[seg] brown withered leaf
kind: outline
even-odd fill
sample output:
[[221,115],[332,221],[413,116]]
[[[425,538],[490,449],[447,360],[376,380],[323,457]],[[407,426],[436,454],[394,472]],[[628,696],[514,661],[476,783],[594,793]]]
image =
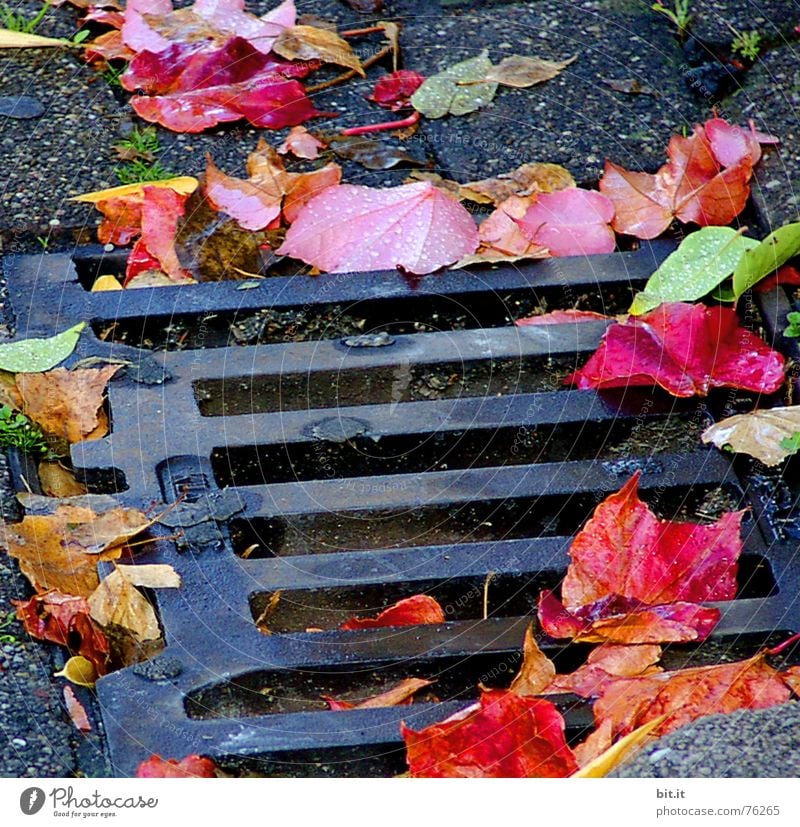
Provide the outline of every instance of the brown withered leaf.
[[642,84],[636,79],[619,80],[611,79],[604,79],[603,82],[615,91],[626,94],[638,94],[649,95],[656,98],[659,97],[659,93],[650,87]]
[[558,164],[533,162],[524,164],[511,172],[502,174],[496,177],[466,183],[460,186],[460,196],[480,203],[491,203],[498,205],[512,196],[528,196],[538,193],[547,193],[577,186],[575,180],[568,170]]
[[57,522],[52,518],[44,516],[28,516],[20,523],[6,527],[6,541],[9,553],[18,560],[23,574],[40,590],[55,589],[63,593],[86,597],[93,592],[99,582],[96,569],[98,561],[117,559],[122,553],[119,547],[97,554],[89,554],[79,549],[65,548],[58,533],[59,524],[66,530],[66,520],[61,519]]
[[379,21],[377,25],[382,26],[384,31],[384,36],[392,47],[393,71],[397,71],[400,54],[400,47],[399,38],[401,26],[396,22],[384,21]]
[[498,65],[492,67],[487,74],[485,80],[516,88],[527,88],[554,78],[576,59],[576,55],[564,61],[551,61],[536,57],[517,55],[512,55],[502,60]]
[[389,707],[403,705],[410,703],[413,695],[421,689],[434,683],[433,681],[419,678],[406,678],[388,690],[359,702],[351,702],[343,700],[338,700],[329,696],[322,696],[332,711],[339,711],[353,709],[367,709]]
[[520,670],[509,687],[511,691],[521,695],[535,695],[544,691],[556,677],[556,669],[554,664],[540,649],[536,642],[533,632],[533,628],[531,624],[525,632],[523,648],[523,663]]
[[270,597],[265,607],[255,621],[255,625],[260,632],[267,635],[271,634],[268,624],[269,618],[273,615],[277,608],[281,597],[281,591],[277,589]]
[[82,732],[90,732],[92,727],[85,709],[78,699],[74,691],[71,686],[67,685],[63,690],[64,703],[67,711],[71,719],[78,730]]
[[172,566],[167,564],[152,564],[130,565],[118,564],[116,568],[132,585],[145,588],[178,588],[181,584],[181,578]]
[[758,410],[745,414],[738,414],[722,420],[706,429],[701,436],[703,443],[712,443],[719,448],[729,446],[733,451],[750,455],[768,466],[774,466],[797,451],[796,436],[800,431],[800,404],[795,406]]
[[83,440],[100,438],[106,434],[108,429],[107,417],[101,409],[108,380],[119,370],[119,365],[108,365],[104,367],[70,370],[59,368],[43,373],[17,374],[16,383],[22,398],[22,411],[40,426],[45,433],[72,444]]
[[304,25],[296,25],[283,31],[273,45],[273,51],[289,60],[318,60],[343,66],[356,72],[364,78],[365,73],[359,59],[353,52],[349,43],[331,30]]
[[77,480],[73,472],[56,461],[41,461],[38,466],[38,477],[44,494],[52,497],[65,498],[87,494],[87,488]]
[[122,571],[116,570],[101,581],[88,599],[91,616],[101,627],[118,626],[129,631],[140,641],[157,640],[161,635],[160,628],[153,608],[144,596],[128,579]]
[[336,155],[342,158],[354,161],[371,170],[383,170],[392,168],[400,163],[421,166],[423,162],[415,158],[405,150],[375,139],[358,136],[334,136],[329,139],[329,145]]

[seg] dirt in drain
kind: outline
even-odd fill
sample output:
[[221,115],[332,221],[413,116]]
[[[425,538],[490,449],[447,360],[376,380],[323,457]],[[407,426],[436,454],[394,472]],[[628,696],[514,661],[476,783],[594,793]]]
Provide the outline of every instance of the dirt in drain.
[[393,335],[462,330],[512,325],[516,319],[557,309],[591,310],[611,315],[624,312],[631,301],[631,290],[628,285],[601,285],[593,285],[592,291],[565,299],[563,291],[554,287],[458,295],[453,296],[428,294],[397,298],[390,301],[374,299],[286,308],[268,307],[252,311],[225,311],[195,315],[174,313],[166,317],[153,316],[95,323],[95,332],[103,340],[154,350],[179,350],[237,345],[270,344],[337,339],[368,332],[384,331]]
[[[589,517],[600,500],[594,492],[577,492],[572,494],[476,501],[458,505],[431,506],[391,510],[350,511],[338,513],[326,512],[270,518],[255,518],[231,521],[231,539],[237,555],[254,546],[248,556],[254,559],[270,557],[439,545],[527,538],[571,536]],[[697,484],[689,488],[668,488],[642,492],[643,496],[662,517],[669,519],[698,519],[697,510],[710,490],[718,486]],[[354,501],[358,498],[362,484],[374,493],[379,482],[354,479],[345,482],[352,489]],[[394,486],[415,486],[415,476],[395,481]],[[752,518],[745,514],[745,534]]]
[[[534,426],[518,426],[474,429],[467,431],[426,432],[409,435],[387,435],[376,439],[364,434],[340,441],[319,440],[267,445],[217,447],[212,451],[211,460],[216,482],[221,487],[278,483],[322,479],[362,477],[377,475],[418,473],[472,468],[583,460],[612,459],[617,455],[616,442],[629,436],[637,420],[616,418],[601,423],[580,421]],[[651,441],[636,441],[636,449],[626,450],[626,456],[649,456],[673,445]],[[677,429],[672,424],[662,423],[663,428]]]

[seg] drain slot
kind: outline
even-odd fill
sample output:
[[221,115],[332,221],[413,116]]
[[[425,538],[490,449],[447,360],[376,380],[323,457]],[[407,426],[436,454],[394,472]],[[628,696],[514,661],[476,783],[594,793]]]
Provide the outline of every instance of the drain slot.
[[215,448],[210,457],[216,483],[222,487],[393,474],[414,474],[441,470],[551,462],[562,460],[615,459],[621,457],[644,456],[696,446],[705,423],[687,415],[644,422],[620,418],[599,423],[577,422],[530,427],[520,426],[462,431],[443,431],[413,435],[358,436],[337,442],[319,440],[280,444]]
[[[498,501],[473,501],[460,505],[391,510],[348,511],[345,515],[327,512],[267,518],[256,517],[231,521],[231,538],[237,555],[256,546],[247,556],[252,559],[299,555],[492,541],[506,539],[569,536],[588,518],[602,497],[588,492],[563,495],[511,498]],[[715,515],[707,509],[709,501],[735,503],[741,497],[733,485],[698,484],[689,489],[660,489],[655,499],[643,490],[643,499],[657,502],[657,510],[665,518],[708,522]],[[358,484],[375,486],[381,483],[361,478],[354,483],[353,494],[358,495]],[[410,476],[406,483],[409,488],[414,487],[414,477]],[[748,521],[745,517],[744,533],[748,531]]]
[[388,404],[415,401],[458,398],[464,396],[494,396],[560,390],[565,377],[580,366],[580,356],[555,358],[513,358],[473,363],[456,362],[421,365],[402,363],[393,366],[364,369],[349,368],[343,370],[201,380],[194,382],[195,397],[202,416],[220,416],[332,408],[370,404]]

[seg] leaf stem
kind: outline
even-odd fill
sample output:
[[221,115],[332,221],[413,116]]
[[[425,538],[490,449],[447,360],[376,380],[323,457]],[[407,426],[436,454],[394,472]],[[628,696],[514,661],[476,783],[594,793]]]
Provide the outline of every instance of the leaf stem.
[[[315,93],[327,89],[344,82],[360,74],[354,70],[350,70],[343,74],[325,82],[306,88],[306,93]],[[363,61],[361,65],[363,69],[367,69],[379,61],[393,52],[393,47],[390,45],[385,47],[370,57]]]
[[342,131],[341,135],[346,136],[357,136],[370,133],[400,129],[414,125],[420,121],[420,113],[416,111],[411,115],[404,119],[350,128]]
[[385,31],[384,26],[380,25],[374,26],[347,30],[339,33],[339,36],[344,38],[349,37],[356,37]]

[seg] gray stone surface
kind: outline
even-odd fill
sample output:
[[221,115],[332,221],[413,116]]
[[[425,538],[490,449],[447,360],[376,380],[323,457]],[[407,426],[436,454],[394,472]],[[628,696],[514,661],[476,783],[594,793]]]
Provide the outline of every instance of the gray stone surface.
[[791,702],[787,704],[760,711],[740,711],[729,714],[704,717],[654,742],[630,761],[611,775],[624,778],[707,777],[731,778],[740,777],[800,777],[800,702]]
[[[465,117],[448,117],[429,123],[426,133],[441,164],[450,174],[462,180],[504,172],[528,161],[548,161],[567,165],[579,182],[592,184],[599,178],[606,156],[632,169],[655,169],[663,162],[668,136],[708,114],[708,103],[693,95],[682,78],[683,54],[674,37],[653,12],[637,3],[599,1],[565,4],[542,0],[487,7],[472,3],[472,10],[455,7],[442,20],[411,19],[405,28],[404,47],[407,65],[429,74],[475,54],[487,46],[494,61],[513,53],[531,54],[550,59],[578,58],[558,78],[527,90],[500,89],[492,105]],[[658,93],[658,97],[614,92],[603,79],[634,80]]]
[[730,117],[743,123],[748,118],[752,118],[759,129],[776,134],[782,142],[778,150],[769,150],[756,168],[753,197],[765,229],[800,220],[800,71],[800,44],[791,44],[770,51],[757,61],[746,77],[742,90],[725,103],[725,111]]

